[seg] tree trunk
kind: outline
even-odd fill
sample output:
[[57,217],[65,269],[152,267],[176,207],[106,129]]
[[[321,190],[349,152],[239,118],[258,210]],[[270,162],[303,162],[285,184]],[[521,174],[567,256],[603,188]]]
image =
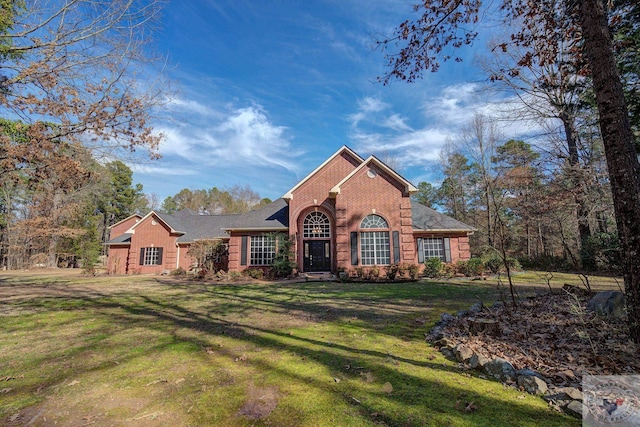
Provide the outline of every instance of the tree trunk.
[[574,125],[570,116],[566,112],[560,113],[560,118],[563,123],[569,158],[569,168],[570,180],[574,194],[574,200],[576,204],[576,215],[578,226],[581,260],[582,266],[585,267],[585,255],[582,249],[591,234],[588,218],[589,210],[586,205],[583,186],[581,182],[578,147],[576,142]]
[[633,342],[640,343],[640,265],[638,261],[640,254],[640,166],[635,152],[628,111],[625,102],[622,84],[617,71],[604,6],[601,0],[582,0],[577,3],[579,20],[583,35],[584,49],[590,65],[599,114],[599,121],[610,179],[619,238],[622,250],[623,272],[630,331]]

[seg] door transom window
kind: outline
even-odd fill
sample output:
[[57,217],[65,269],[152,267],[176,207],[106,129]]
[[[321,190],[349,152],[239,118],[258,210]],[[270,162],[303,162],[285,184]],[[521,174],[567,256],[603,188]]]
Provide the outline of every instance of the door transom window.
[[315,211],[308,214],[305,218],[303,224],[303,238],[330,238],[330,222],[328,218],[324,213]]

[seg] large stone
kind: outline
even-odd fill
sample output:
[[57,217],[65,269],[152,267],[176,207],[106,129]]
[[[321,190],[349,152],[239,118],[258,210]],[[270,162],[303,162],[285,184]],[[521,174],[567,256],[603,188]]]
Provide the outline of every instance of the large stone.
[[451,360],[455,360],[455,357],[454,352],[451,348],[447,347],[442,347],[440,350],[440,351],[446,358]]
[[583,399],[583,393],[578,388],[574,387],[559,387],[554,390],[554,393],[557,394],[564,395],[573,400],[577,400],[582,401]]
[[546,393],[548,389],[547,383],[536,375],[519,375],[517,378],[517,382],[518,386],[523,388],[527,392],[531,394],[538,395],[542,395]]
[[625,304],[624,295],[618,291],[607,291],[596,294],[587,304],[587,310],[597,314],[619,318],[624,316],[624,308]]
[[579,419],[583,417],[583,403],[577,400],[572,400],[565,408],[565,412]]
[[469,366],[473,369],[483,369],[486,364],[492,360],[488,358],[481,354],[475,353],[474,353],[472,357],[469,360]]
[[454,352],[455,357],[457,361],[461,362],[465,362],[469,361],[474,354],[474,352],[467,346],[463,344],[460,344],[455,347]]
[[512,364],[502,358],[497,358],[490,361],[484,365],[484,371],[490,376],[502,382],[514,381],[516,377],[516,373],[514,368]]
[[430,334],[425,334],[426,339],[434,342],[440,340],[445,337],[444,327],[440,326],[434,326],[429,333]]

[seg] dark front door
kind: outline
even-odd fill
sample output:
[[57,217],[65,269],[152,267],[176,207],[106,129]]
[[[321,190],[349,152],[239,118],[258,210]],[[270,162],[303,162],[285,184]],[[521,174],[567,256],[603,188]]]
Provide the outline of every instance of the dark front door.
[[304,272],[312,272],[329,271],[331,270],[330,251],[330,240],[310,240],[304,242]]

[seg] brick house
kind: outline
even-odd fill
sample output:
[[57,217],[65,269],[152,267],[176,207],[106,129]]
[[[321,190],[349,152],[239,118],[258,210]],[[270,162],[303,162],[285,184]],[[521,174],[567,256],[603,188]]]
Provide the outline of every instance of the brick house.
[[189,210],[182,210],[171,215],[153,211],[143,217],[137,216],[130,217],[111,227],[112,238],[109,242],[108,271],[113,274],[155,274],[181,267],[188,270],[195,261],[188,256],[189,244],[200,239],[219,239],[227,245],[227,255],[221,262],[225,270],[240,271],[249,268],[268,268],[276,253],[274,232],[285,233],[293,239],[293,257],[299,272],[328,272],[347,271],[357,267],[380,266],[403,263],[422,264],[426,258],[437,257],[449,263],[470,259],[469,236],[475,230],[467,225],[411,200],[410,195],[418,190],[413,185],[374,156],[364,159],[348,147],[344,146],[276,201],[259,209],[242,214],[218,215],[199,215]]

